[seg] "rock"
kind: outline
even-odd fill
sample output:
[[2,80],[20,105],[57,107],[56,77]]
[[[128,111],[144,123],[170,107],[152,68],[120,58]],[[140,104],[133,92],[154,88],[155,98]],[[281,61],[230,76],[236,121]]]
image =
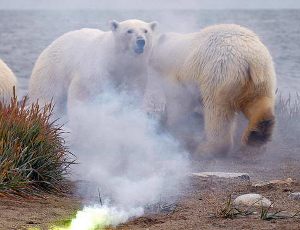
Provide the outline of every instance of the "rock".
[[264,187],[271,185],[273,185],[269,182],[263,181],[258,181],[260,182],[256,182],[252,184],[252,186],[257,188]]
[[289,198],[296,200],[300,200],[300,192],[293,192],[295,193],[291,193],[289,196]]
[[240,205],[251,206],[268,207],[272,206],[272,202],[266,198],[259,194],[249,193],[251,194],[245,194],[237,197],[233,202],[234,205]]
[[297,213],[292,213],[285,211],[281,211],[277,214],[276,215],[277,219],[286,219],[290,218]]
[[273,180],[266,182],[258,182],[252,185],[252,186],[257,187],[272,187],[274,185],[288,185],[288,186],[292,184],[295,181],[291,179],[293,178],[286,178],[288,179],[280,180]]
[[211,177],[228,178],[237,178],[245,180],[250,180],[250,176],[246,173],[236,173],[220,172],[201,172],[199,173],[192,173],[193,176],[197,176],[207,178],[207,177]]

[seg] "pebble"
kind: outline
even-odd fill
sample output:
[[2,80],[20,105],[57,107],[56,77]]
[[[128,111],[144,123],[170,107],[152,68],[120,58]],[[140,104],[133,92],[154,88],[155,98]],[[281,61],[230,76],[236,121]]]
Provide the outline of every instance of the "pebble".
[[259,194],[251,193],[249,194],[245,194],[237,197],[233,202],[234,205],[240,205],[251,206],[268,207],[272,206],[272,202],[268,199]]

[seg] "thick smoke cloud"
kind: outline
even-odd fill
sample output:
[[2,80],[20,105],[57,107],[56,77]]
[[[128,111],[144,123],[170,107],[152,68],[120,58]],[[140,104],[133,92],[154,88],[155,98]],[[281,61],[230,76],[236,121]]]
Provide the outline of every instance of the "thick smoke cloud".
[[81,194],[85,194],[87,199],[97,195],[97,189],[100,189],[104,199],[113,206],[127,210],[141,207],[157,202],[163,197],[167,199],[176,194],[187,176],[189,165],[188,154],[183,150],[175,139],[166,133],[160,131],[156,120],[150,117],[143,111],[139,101],[127,92],[119,92],[112,88],[105,88],[102,94],[97,97],[94,101],[88,104],[84,103],[77,106],[72,111],[72,116],[70,117],[71,141],[72,150],[77,154],[79,165],[74,168],[74,179],[79,180],[83,180],[89,184],[79,188]]

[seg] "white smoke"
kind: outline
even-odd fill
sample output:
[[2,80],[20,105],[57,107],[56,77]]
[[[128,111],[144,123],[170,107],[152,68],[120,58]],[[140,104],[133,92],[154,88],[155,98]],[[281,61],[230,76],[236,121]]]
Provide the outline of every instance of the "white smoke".
[[[134,210],[139,210],[146,206],[159,202],[162,198],[167,200],[179,191],[183,182],[187,179],[189,165],[188,154],[184,151],[173,137],[165,133],[160,130],[158,121],[154,118],[150,118],[143,110],[139,100],[127,92],[117,92],[114,88],[107,88],[93,101],[87,104],[83,103],[79,104],[72,110],[72,114],[70,118],[71,138],[72,151],[77,155],[79,164],[74,169],[74,179],[85,181],[80,188],[81,194],[85,194],[90,204],[92,197],[98,197],[97,190],[101,191],[101,196],[91,202],[98,202],[98,198],[102,198],[106,205],[114,207],[131,212]],[[143,213],[134,211],[133,213]]]

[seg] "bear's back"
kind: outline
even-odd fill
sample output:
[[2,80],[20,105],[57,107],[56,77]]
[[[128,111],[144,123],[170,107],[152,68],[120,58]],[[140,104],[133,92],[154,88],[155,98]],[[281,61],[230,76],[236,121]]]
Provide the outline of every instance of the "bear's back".
[[[238,72],[243,72],[247,73],[249,70],[251,65],[256,65],[259,69],[272,64],[272,59],[268,50],[260,40],[258,36],[253,32],[251,30],[241,26],[233,24],[221,24],[207,27],[198,33],[197,38],[199,45],[191,55],[195,57],[191,59],[193,60],[197,59],[199,64],[203,70],[216,69],[217,63],[221,66],[227,66],[227,69],[234,69]],[[209,64],[213,65],[210,68]]]
[[177,68],[180,68],[182,64],[186,58],[192,48],[193,39],[190,39],[195,35],[191,34],[167,33],[162,34],[155,40],[154,45],[150,59],[150,62],[153,68],[165,75],[171,76],[171,75],[175,76],[178,71]]
[[51,70],[51,74],[55,76],[55,72],[60,73],[60,75],[64,72],[64,77],[69,79],[74,71],[76,72],[79,66],[80,66],[84,63],[89,64],[88,62],[98,59],[103,55],[103,48],[106,48],[110,45],[105,45],[105,41],[109,39],[109,32],[104,32],[97,29],[93,29],[85,28],[78,30],[72,31],[64,34],[51,43],[41,54],[38,59],[33,70],[32,76],[40,75],[41,72],[45,72],[43,69],[47,68]]
[[64,60],[68,60],[72,59],[73,60],[80,59],[84,56],[86,52],[92,52],[98,48],[94,46],[97,44],[101,44],[105,38],[105,34],[108,33],[97,29],[91,29],[86,28],[78,30],[69,32],[63,35],[54,41],[43,53],[47,53],[51,58],[53,60],[61,59]]
[[233,24],[221,24],[207,27],[197,33],[196,38],[198,46],[195,48],[195,52],[199,54],[196,55],[203,57],[205,60],[212,58],[215,60],[217,58],[225,60],[231,56],[238,59],[243,60],[255,58],[257,53],[261,53],[265,48],[256,34],[250,30],[241,26]]

